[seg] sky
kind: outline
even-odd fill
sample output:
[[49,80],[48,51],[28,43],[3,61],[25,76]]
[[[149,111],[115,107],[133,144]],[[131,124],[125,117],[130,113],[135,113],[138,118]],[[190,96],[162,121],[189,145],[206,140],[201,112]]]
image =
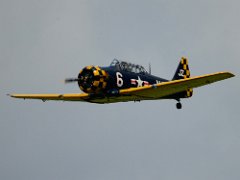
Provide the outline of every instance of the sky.
[[[17,179],[22,180],[55,180],[73,179],[90,180],[94,179],[103,180],[135,180],[156,179],[169,180],[176,179],[185,180],[240,179],[240,138],[239,103],[240,81],[239,77],[240,57],[240,29],[239,12],[240,2],[236,0],[204,0],[200,1],[190,0],[120,0],[50,0],[0,0],[0,179],[7,180]],[[192,76],[222,71],[232,71],[236,77],[207,86],[195,89],[193,98],[182,100],[183,109],[177,111],[174,100],[147,101],[136,103],[132,102],[102,105],[77,102],[45,102],[33,100],[26,101],[7,97],[7,93],[80,93],[77,84],[64,85],[63,80],[70,77],[76,77],[80,70],[87,65],[107,66],[115,57],[146,66],[151,62],[153,74],[167,79],[171,79],[182,56],[188,57]]]

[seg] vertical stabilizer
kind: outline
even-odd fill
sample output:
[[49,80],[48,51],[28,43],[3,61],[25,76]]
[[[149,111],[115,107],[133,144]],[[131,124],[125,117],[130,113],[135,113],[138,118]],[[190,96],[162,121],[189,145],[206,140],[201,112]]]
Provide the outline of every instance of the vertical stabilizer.
[[188,64],[188,62],[187,58],[183,57],[182,57],[178,67],[174,76],[172,80],[177,80],[181,79],[190,78],[190,72]]
[[[182,57],[177,69],[175,74],[172,80],[178,80],[183,79],[190,78],[190,71],[188,63],[188,59],[184,57]],[[179,93],[183,95],[181,96],[188,98],[186,97],[191,97],[193,94],[193,89],[188,89],[188,90],[182,93]]]

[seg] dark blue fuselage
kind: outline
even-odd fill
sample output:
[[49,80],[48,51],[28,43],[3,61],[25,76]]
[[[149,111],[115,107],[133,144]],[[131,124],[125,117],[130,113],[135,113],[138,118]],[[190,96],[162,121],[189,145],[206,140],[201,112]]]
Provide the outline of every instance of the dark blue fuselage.
[[109,67],[101,67],[101,69],[105,70],[108,74],[109,75],[108,84],[106,89],[119,89],[117,90],[123,89],[135,87],[142,87],[142,86],[155,84],[163,82],[167,82],[168,80],[154,76],[148,73],[139,73],[131,72],[124,70],[122,70],[116,67],[111,66]]

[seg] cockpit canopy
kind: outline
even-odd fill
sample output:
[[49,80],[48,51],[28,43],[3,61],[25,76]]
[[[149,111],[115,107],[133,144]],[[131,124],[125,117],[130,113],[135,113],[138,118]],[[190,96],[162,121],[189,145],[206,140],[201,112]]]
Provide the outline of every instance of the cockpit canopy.
[[133,72],[135,73],[148,74],[148,73],[143,66],[130,63],[128,63],[128,62],[116,59],[115,59],[111,62],[110,66],[114,67],[118,67],[119,68],[123,71]]

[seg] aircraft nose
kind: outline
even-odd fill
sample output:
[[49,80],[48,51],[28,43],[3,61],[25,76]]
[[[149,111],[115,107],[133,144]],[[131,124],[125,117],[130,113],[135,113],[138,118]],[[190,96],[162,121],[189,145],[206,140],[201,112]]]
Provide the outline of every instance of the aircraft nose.
[[87,66],[79,73],[78,78],[79,79],[78,83],[81,90],[85,92],[90,93],[102,91],[106,88],[107,84],[108,74],[103,70],[97,66]]

